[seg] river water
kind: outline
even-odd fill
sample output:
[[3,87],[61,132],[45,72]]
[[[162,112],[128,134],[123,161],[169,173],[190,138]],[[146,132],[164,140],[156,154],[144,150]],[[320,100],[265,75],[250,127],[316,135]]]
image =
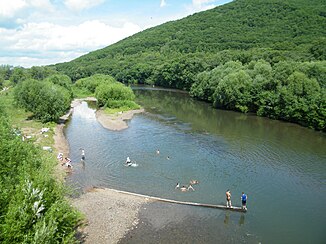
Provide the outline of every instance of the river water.
[[[73,162],[80,162],[80,148],[85,148],[86,156],[85,164],[75,163],[74,171],[67,182],[77,189],[84,189],[91,186],[106,187],[177,200],[216,204],[225,204],[225,191],[230,188],[233,206],[241,206],[240,196],[243,190],[248,196],[248,210],[246,214],[220,210],[160,203],[149,204],[141,213],[141,224],[120,243],[286,243],[323,243],[326,239],[326,135],[297,125],[234,112],[213,109],[209,104],[193,100],[185,93],[155,89],[134,89],[138,101],[145,109],[146,113],[136,115],[129,123],[129,128],[122,131],[111,131],[104,129],[96,120],[94,111],[86,102],[76,108],[66,128],[65,133],[70,145],[70,156]],[[184,193],[174,189],[177,182],[186,185],[193,179],[199,180],[199,184],[194,186],[195,190]],[[137,167],[125,167],[124,163],[128,155]],[[155,153],[158,148],[161,154]]]

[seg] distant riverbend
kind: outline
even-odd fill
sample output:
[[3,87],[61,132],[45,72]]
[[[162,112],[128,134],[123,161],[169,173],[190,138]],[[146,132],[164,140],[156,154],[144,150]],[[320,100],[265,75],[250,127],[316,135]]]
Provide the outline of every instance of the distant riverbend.
[[[152,89],[135,89],[137,103],[143,106],[146,112],[136,115],[128,123],[129,128],[121,131],[113,131],[105,129],[97,122],[94,109],[83,103],[76,108],[65,130],[70,147],[70,156],[75,164],[74,171],[67,181],[77,189],[84,189],[94,186],[111,188],[170,199],[215,204],[225,204],[225,190],[231,189],[233,206],[241,205],[240,197],[243,190],[248,196],[248,212],[244,214],[220,210],[160,203],[149,203],[140,211],[138,227],[131,231],[119,242],[127,244],[131,237],[133,242],[140,243],[157,238],[162,242],[229,243],[239,242],[254,243],[321,243],[325,238],[324,228],[326,221],[322,216],[326,209],[326,138],[325,134],[292,124],[234,112],[213,109],[209,104],[194,100],[184,93]],[[175,183],[186,184],[195,179],[200,183],[194,186],[195,191],[182,192],[175,189]],[[80,163],[80,148],[85,148],[86,158],[84,164]],[[126,167],[123,162],[129,156],[136,167]]]

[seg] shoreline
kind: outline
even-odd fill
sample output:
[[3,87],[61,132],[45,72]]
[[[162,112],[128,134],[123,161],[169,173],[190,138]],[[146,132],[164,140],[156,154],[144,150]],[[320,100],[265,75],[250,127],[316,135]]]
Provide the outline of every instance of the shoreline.
[[[70,198],[69,201],[74,207],[85,215],[86,225],[77,230],[77,234],[83,243],[117,243],[131,230],[133,230],[139,221],[138,216],[142,206],[152,200],[147,199],[139,196],[135,196],[121,193],[108,188],[94,188],[75,199]],[[112,130],[120,130],[128,128],[127,120],[131,120],[134,114],[144,112],[144,109],[140,109],[123,112],[112,116],[105,114],[103,110],[97,110],[96,115],[97,120],[103,127]],[[72,114],[75,107],[81,104],[82,101],[94,101],[95,98],[89,97],[85,99],[76,99],[72,101],[70,111],[60,118],[60,123],[56,125],[54,137],[54,147],[57,152],[61,152],[65,155],[69,155],[69,144],[64,135],[64,127]],[[59,179],[64,179],[65,175],[69,170],[63,168],[58,160],[57,168]]]

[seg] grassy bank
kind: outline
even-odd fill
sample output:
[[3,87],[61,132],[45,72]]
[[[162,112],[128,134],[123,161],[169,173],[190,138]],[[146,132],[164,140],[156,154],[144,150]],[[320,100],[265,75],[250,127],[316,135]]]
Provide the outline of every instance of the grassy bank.
[[[65,198],[66,190],[62,182],[59,182],[54,176],[55,165],[57,166],[56,154],[53,152],[43,151],[41,146],[53,146],[54,143],[53,138],[55,123],[50,123],[44,124],[30,119],[31,114],[14,106],[12,92],[10,91],[0,94],[0,152],[0,193],[0,243],[76,243],[75,233],[77,227],[81,220],[81,214],[73,209]],[[49,132],[43,134],[39,132],[45,127],[50,128]],[[21,140],[23,135],[27,137],[25,140]]]

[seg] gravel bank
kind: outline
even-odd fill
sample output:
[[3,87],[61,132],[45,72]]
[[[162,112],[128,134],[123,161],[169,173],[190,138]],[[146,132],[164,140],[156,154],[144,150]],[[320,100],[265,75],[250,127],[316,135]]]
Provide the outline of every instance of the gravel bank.
[[72,204],[78,209],[86,215],[87,223],[86,227],[82,231],[86,237],[84,243],[95,243],[99,244],[110,243],[117,243],[130,230],[136,227],[139,221],[138,214],[143,204],[150,202],[151,200],[141,197],[120,193],[110,189],[100,189],[96,188],[82,195],[78,198],[72,200]]

